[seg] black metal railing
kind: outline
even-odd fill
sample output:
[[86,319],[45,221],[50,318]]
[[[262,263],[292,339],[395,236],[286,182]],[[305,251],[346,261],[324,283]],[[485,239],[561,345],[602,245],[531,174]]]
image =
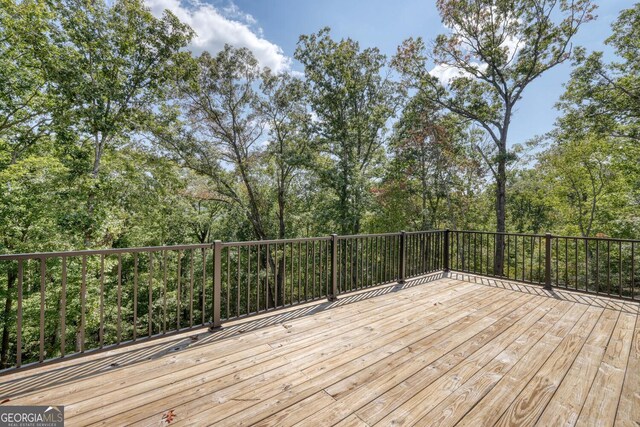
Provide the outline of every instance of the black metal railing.
[[[639,240],[592,237],[574,237],[532,234],[504,233],[469,231],[445,231],[449,242],[449,266],[451,270],[511,280],[585,292],[630,300],[638,300],[637,285],[640,274],[637,270]],[[497,262],[500,252],[502,252],[502,263]]]
[[442,231],[380,234],[240,242],[219,242],[208,244],[5,255],[0,255],[0,293],[5,302],[1,368],[18,367],[134,342],[206,325],[218,328],[223,322],[323,298],[335,299],[339,294],[404,280],[404,264],[410,277],[442,269]]
[[[509,233],[502,233],[471,231],[450,231],[450,269],[457,271],[538,284],[545,284],[545,243],[546,235]],[[501,268],[496,264],[499,245],[502,245],[503,259]]]
[[0,255],[0,298],[4,298],[0,368],[14,368],[116,346],[203,326],[219,327],[223,322],[320,299],[334,300],[338,295],[383,284],[399,282],[433,272],[450,270],[616,297],[636,301],[638,240],[466,231],[435,230],[410,232],[242,242],[216,242],[207,244],[47,253]]

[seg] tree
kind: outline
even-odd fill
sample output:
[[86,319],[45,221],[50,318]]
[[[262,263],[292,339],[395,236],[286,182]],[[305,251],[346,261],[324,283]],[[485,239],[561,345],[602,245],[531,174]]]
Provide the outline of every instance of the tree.
[[[58,232],[57,223],[61,215],[62,201],[60,188],[64,178],[65,168],[57,159],[47,156],[30,156],[12,164],[0,172],[0,245],[1,253],[13,253],[47,251],[70,249],[66,244],[62,234]],[[6,367],[11,340],[9,335],[15,328],[15,317],[11,316],[17,276],[17,266],[4,263],[0,267],[4,277],[7,277],[7,286],[0,289],[0,295],[5,302],[2,314],[2,340],[0,344],[0,367]]]
[[310,127],[311,119],[307,107],[307,89],[303,81],[288,74],[274,74],[268,69],[263,72],[261,87],[263,95],[260,101],[260,111],[269,130],[268,135],[267,158],[271,164],[267,167],[275,185],[277,204],[278,230],[278,238],[282,239],[286,237],[287,210],[293,184],[310,160]]
[[550,200],[551,187],[548,184],[546,177],[553,172],[547,171],[543,171],[538,168],[530,168],[514,171],[509,178],[510,190],[510,198],[507,208],[512,219],[510,229],[517,233],[527,233],[540,234],[550,230],[553,223],[553,204]]
[[381,73],[386,65],[386,57],[376,48],[361,49],[358,43],[350,39],[335,41],[330,37],[330,28],[324,28],[316,34],[300,36],[294,57],[303,64],[310,87],[310,102],[316,119],[315,126],[318,138],[317,152],[322,156],[316,162],[316,171],[321,175],[321,180],[333,193],[336,199],[334,210],[340,233],[345,234],[358,234],[361,230],[361,221],[368,205],[371,201],[371,180],[375,168],[383,159],[384,132],[387,121],[393,114],[396,101],[395,85]]
[[257,108],[258,98],[255,88],[259,83],[261,70],[253,54],[246,48],[235,49],[227,45],[214,57],[205,52],[191,64],[187,79],[176,83],[177,98],[167,111],[169,119],[164,127],[157,127],[155,134],[161,146],[169,150],[188,168],[209,178],[215,189],[217,201],[239,208],[251,226],[253,237],[260,240],[269,238],[268,220],[265,214],[269,200],[260,188],[260,162],[265,151],[259,142],[263,139],[264,125]]
[[[496,191],[495,199],[496,231],[506,232],[506,200],[507,166],[514,158],[509,149],[508,136],[514,109],[529,84],[548,70],[569,59],[571,51],[571,40],[582,24],[593,19],[594,5],[588,0],[565,1],[527,0],[439,0],[437,4],[443,24],[452,30],[436,38],[431,52],[427,53],[424,42],[420,38],[406,40],[399,48],[393,64],[403,74],[406,84],[419,88],[428,87],[434,102],[473,122],[487,133],[493,143],[493,149],[482,154],[494,178]],[[427,71],[428,60],[432,60],[442,70],[452,71],[454,75],[446,86]],[[500,237],[496,246],[494,273],[502,276],[504,260],[504,241]]]
[[16,163],[35,142],[46,135],[50,118],[51,100],[47,93],[49,83],[45,77],[40,57],[48,51],[49,42],[46,37],[46,28],[52,13],[43,1],[32,0],[17,2],[13,0],[0,0],[0,150],[4,155],[0,157],[0,168]]
[[62,105],[56,112],[55,118],[58,138],[69,138],[69,143],[75,143],[76,137],[81,147],[90,143],[93,152],[87,194],[85,246],[91,246],[95,227],[94,220],[102,159],[107,148],[117,145],[141,127],[153,112],[153,106],[163,97],[162,92],[165,84],[172,75],[174,67],[186,53],[181,52],[193,35],[192,30],[167,11],[161,19],[155,18],[140,0],[118,0],[111,5],[105,1],[73,0],[59,0],[54,2],[55,20],[51,22],[50,30],[53,47],[45,65],[47,77],[52,83],[53,93]]
[[[187,78],[177,82],[175,103],[165,108],[168,119],[165,124],[156,128],[155,134],[160,145],[174,155],[186,167],[209,178],[217,201],[224,204],[232,211],[240,212],[250,226],[252,238],[259,240],[269,239],[273,235],[270,220],[273,203],[270,197],[270,185],[265,179],[264,161],[269,155],[264,145],[265,112],[257,90],[264,75],[252,53],[246,48],[236,49],[226,45],[214,58],[207,52],[188,65]],[[268,252],[262,260],[263,266],[268,263],[276,276],[274,287],[269,293],[271,306],[275,306],[277,301],[283,301],[284,283],[284,256],[277,267],[272,255]],[[290,171],[282,169],[286,176],[278,175],[281,189],[285,190],[290,179]],[[288,145],[292,142],[283,134],[280,141]],[[285,205],[280,212],[284,221]],[[283,221],[280,232],[285,233]],[[288,148],[281,153],[288,156]]]
[[563,113],[557,124],[568,132],[585,136],[589,133],[596,133],[606,137],[614,137],[623,140],[640,142],[640,5],[636,3],[633,7],[622,11],[612,26],[613,34],[604,42],[612,47],[620,60],[606,64],[603,60],[603,52],[594,52],[587,56],[583,48],[578,51],[570,80],[558,105]]
[[616,138],[602,136],[597,134],[579,135],[567,135],[562,132],[553,132],[551,145],[539,154],[535,174],[537,178],[529,186],[542,187],[538,199],[540,204],[549,206],[554,226],[560,233],[588,237],[598,234],[615,235],[621,237],[635,237],[639,228],[637,216],[637,197],[634,191],[634,186],[638,181],[638,171],[627,151],[621,150]]
[[[452,207],[451,198],[462,182],[461,176],[468,171],[480,181],[482,171],[473,150],[473,135],[465,132],[464,124],[453,114],[449,114],[439,105],[433,102],[420,90],[406,105],[400,118],[395,125],[389,148],[393,158],[388,168],[391,172],[390,178],[397,183],[388,190],[398,192],[403,204],[410,204],[408,209],[416,219],[410,228],[423,230],[443,228],[443,224],[454,228],[458,214]],[[417,198],[419,202],[415,209],[411,209],[411,201]],[[389,208],[397,210],[397,205]]]

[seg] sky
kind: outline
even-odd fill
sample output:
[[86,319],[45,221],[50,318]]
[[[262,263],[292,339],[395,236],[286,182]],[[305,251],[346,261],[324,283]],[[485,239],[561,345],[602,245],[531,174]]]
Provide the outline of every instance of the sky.
[[[402,41],[409,37],[419,36],[428,41],[447,30],[442,26],[434,0],[174,0],[145,0],[153,13],[159,16],[164,9],[169,9],[194,29],[198,35],[190,48],[196,53],[207,50],[215,54],[226,43],[239,47],[249,47],[261,63],[277,71],[301,72],[303,68],[292,59],[299,36],[316,32],[326,26],[332,28],[332,36],[336,39],[349,37],[359,42],[362,47],[378,47],[385,55],[392,56]],[[563,91],[563,84],[569,80],[571,65],[567,62],[548,71],[527,87],[515,111],[510,132],[510,145],[520,143],[551,130],[558,113],[554,106]],[[611,25],[621,10],[633,6],[634,0],[602,0],[598,3],[597,19],[583,26],[574,40],[574,46],[583,46],[589,51],[598,50],[605,51],[605,58],[613,59],[613,54],[603,41],[610,35]]]

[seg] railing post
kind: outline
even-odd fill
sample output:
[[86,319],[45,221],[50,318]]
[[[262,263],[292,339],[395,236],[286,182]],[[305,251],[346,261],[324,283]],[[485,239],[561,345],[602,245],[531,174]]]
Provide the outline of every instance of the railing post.
[[212,328],[219,328],[221,325],[221,269],[222,271],[221,262],[222,242],[219,240],[214,240],[214,258],[213,287],[213,298],[212,305],[213,309],[212,318]]
[[338,243],[337,234],[331,234],[331,279],[332,287],[331,293],[327,296],[329,301],[333,301],[337,300],[338,290],[338,282],[337,278],[338,268],[338,256],[337,252],[338,248]]
[[450,230],[445,228],[444,233],[444,238],[443,265],[443,269],[446,274],[450,271],[450,255],[449,251],[450,243]]
[[551,255],[552,247],[552,236],[550,233],[546,233],[545,238],[545,284],[544,288],[548,290],[552,290],[552,284],[551,286],[552,281],[551,277],[552,259]]
[[399,265],[399,277],[398,284],[405,284],[406,272],[406,233],[404,230],[400,232],[400,245],[399,252],[400,256]]

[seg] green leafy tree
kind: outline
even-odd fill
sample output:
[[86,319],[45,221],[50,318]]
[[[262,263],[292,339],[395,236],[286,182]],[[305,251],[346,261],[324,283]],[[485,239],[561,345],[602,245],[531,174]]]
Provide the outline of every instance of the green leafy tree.
[[55,18],[50,27],[53,50],[47,57],[46,71],[56,97],[62,105],[55,116],[58,138],[92,148],[91,165],[88,169],[87,200],[84,244],[90,247],[94,238],[96,205],[99,194],[100,170],[104,153],[107,149],[123,145],[153,114],[153,106],[162,98],[164,85],[172,75],[176,65],[186,53],[181,52],[193,35],[192,30],[167,11],[161,19],[154,17],[141,0],[118,0],[114,2],[78,0],[59,0],[54,3]]
[[[452,206],[451,199],[465,181],[462,176],[467,173],[475,175],[478,181],[482,180],[482,172],[477,154],[473,149],[474,134],[467,133],[464,125],[457,116],[449,113],[440,106],[434,103],[422,92],[418,92],[406,105],[400,118],[396,124],[389,148],[393,157],[389,166],[391,180],[395,181],[386,191],[391,192],[398,192],[404,206],[410,201],[417,201],[401,211],[408,211],[411,218],[409,228],[424,230],[455,226],[460,213]],[[390,209],[396,211],[398,207],[391,204]]]
[[[509,148],[509,131],[515,107],[522,98],[526,87],[545,72],[568,59],[571,51],[571,40],[582,24],[591,20],[594,6],[589,0],[566,1],[526,0],[439,0],[437,4],[443,24],[452,30],[435,38],[432,51],[428,52],[421,38],[406,40],[400,47],[393,63],[402,73],[407,84],[417,88],[428,87],[435,103],[473,122],[487,133],[493,143],[491,150],[482,154],[490,168],[495,182],[495,198],[496,228],[498,232],[506,232],[506,202],[507,166],[515,158]],[[453,73],[453,77],[444,85],[428,71],[429,61]],[[496,246],[494,272],[500,276],[503,270],[504,244],[500,240]]]
[[157,128],[155,134],[160,144],[171,152],[186,167],[209,178],[219,201],[239,210],[251,227],[253,237],[260,240],[269,238],[270,234],[268,219],[269,200],[262,187],[263,182],[261,178],[264,147],[259,143],[263,140],[264,126],[258,107],[258,95],[255,89],[259,84],[261,70],[253,54],[246,48],[235,49],[227,45],[215,57],[206,52],[190,64],[187,79],[177,83],[177,99],[167,109],[167,121],[165,126]]
[[301,36],[294,56],[304,65],[307,79],[310,86],[310,101],[316,120],[317,145],[316,150],[322,158],[315,161],[316,170],[325,186],[332,191],[335,198],[333,210],[340,233],[345,234],[360,233],[363,216],[371,202],[371,186],[376,168],[384,159],[384,135],[385,125],[394,112],[396,100],[396,86],[382,73],[387,64],[386,57],[376,48],[361,49],[358,43],[350,39],[335,41],[331,37],[329,28],[324,28],[316,34]]
[[554,192],[549,186],[546,177],[546,173],[538,168],[526,168],[528,169],[517,170],[512,173],[509,181],[510,195],[507,207],[511,219],[509,229],[514,232],[540,234],[551,230],[555,217],[553,213],[553,204],[550,200],[550,193]]
[[[546,178],[547,199],[555,211],[555,225],[564,234],[576,234],[587,237],[600,233],[628,236],[629,227],[633,228],[633,217],[628,215],[627,209],[635,205],[630,198],[633,194],[632,183],[639,175],[630,175],[627,166],[628,159],[613,140],[594,135],[580,137],[555,141],[552,145],[539,156],[539,169]],[[630,224],[623,223],[630,220]]]
[[[60,189],[65,179],[65,168],[57,159],[46,156],[30,156],[12,164],[0,172],[0,253],[14,253],[48,251],[69,249],[62,234],[58,233],[57,223],[61,215],[63,198]],[[6,367],[11,344],[10,331],[15,330],[15,317],[11,316],[13,306],[17,275],[17,266],[4,263],[0,266],[1,274],[7,278],[7,286],[0,289],[0,296],[5,302],[2,313],[2,341],[0,345],[0,366]]]
[[589,133],[597,133],[606,137],[615,137],[623,140],[640,141],[640,4],[635,4],[632,8],[623,10],[612,26],[613,34],[604,42],[613,48],[619,60],[608,63],[603,62],[603,52],[594,52],[587,56],[585,50],[581,48],[576,56],[575,67],[559,104],[563,114],[558,123],[566,132],[585,136]]
[[285,73],[279,74],[274,74],[268,69],[263,72],[261,86],[262,95],[259,104],[259,110],[268,129],[268,139],[266,151],[267,173],[273,183],[277,202],[278,238],[287,238],[287,223],[290,223],[288,208],[294,195],[292,191],[302,177],[311,159],[310,139],[311,135],[310,128],[311,120],[307,105],[307,88],[302,80]]
[[18,2],[13,0],[1,0],[0,5],[0,168],[16,163],[32,145],[46,135],[50,121],[52,104],[48,92],[49,83],[44,74],[41,57],[47,54],[49,43],[46,36],[46,29],[51,16],[51,12],[44,1],[30,0]]

